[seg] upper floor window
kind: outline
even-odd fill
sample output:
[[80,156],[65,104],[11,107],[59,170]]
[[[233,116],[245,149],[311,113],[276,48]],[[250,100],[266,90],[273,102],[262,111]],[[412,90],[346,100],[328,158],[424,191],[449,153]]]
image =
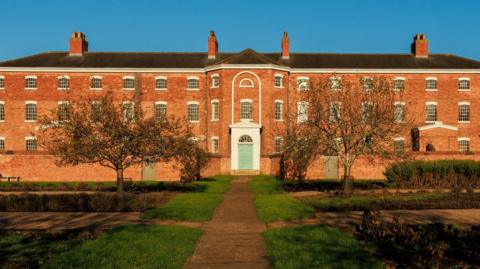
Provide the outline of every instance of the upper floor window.
[[280,74],[275,74],[274,81],[274,87],[280,88],[283,87],[283,76]]
[[283,118],[283,101],[281,100],[275,100],[275,105],[274,110],[275,120],[277,121],[281,121]]
[[4,137],[0,137],[0,151],[5,151],[5,139]]
[[37,77],[35,76],[26,76],[25,79],[25,89],[37,89]]
[[155,103],[155,118],[158,120],[165,120],[167,116],[167,103],[162,101],[160,101]]
[[0,122],[3,122],[5,119],[5,111],[4,102],[2,101],[0,101]]
[[70,105],[68,101],[61,101],[59,102],[58,103],[58,118],[60,121],[64,121],[69,119],[70,113]]
[[215,74],[211,76],[212,81],[211,82],[211,86],[212,88],[216,88],[219,87],[220,83],[220,78],[218,74]]
[[25,121],[30,122],[36,121],[37,119],[37,103],[34,101],[27,101],[25,104]]
[[[338,102],[332,102],[330,103],[329,112],[329,121],[332,122],[336,122],[340,120],[341,116],[341,104]],[[370,106],[372,104],[366,103]],[[364,113],[364,118],[365,116],[365,111]],[[363,104],[365,104],[364,102]]]
[[437,90],[437,79],[433,77],[430,77],[426,78],[425,82],[425,86],[426,90]]
[[240,119],[245,120],[251,120],[252,118],[252,100],[247,99],[243,99],[242,101],[241,99],[241,115]]
[[395,121],[398,122],[404,122],[405,120],[405,103],[403,102],[395,102],[394,105],[394,113]]
[[213,153],[218,153],[219,151],[219,138],[215,136],[211,138],[211,149]]
[[37,139],[34,137],[26,137],[25,139],[25,143],[26,151],[36,151],[37,149]]
[[405,151],[405,142],[404,138],[396,138],[394,141],[394,152],[399,155],[403,154]]
[[243,88],[253,88],[254,86],[253,80],[246,78],[245,78],[240,81],[240,87]]
[[199,103],[197,102],[188,102],[187,105],[187,117],[190,122],[198,122],[199,120]]
[[134,103],[130,101],[124,101],[122,104],[123,114],[125,122],[126,121],[132,121],[134,118]]
[[219,119],[219,101],[217,100],[213,100],[211,101],[212,109],[212,116],[211,120],[214,121],[218,121]]
[[330,88],[333,90],[340,90],[341,88],[341,78],[339,77],[331,77],[330,80]]
[[308,77],[298,77],[297,80],[297,90],[302,91],[308,90],[310,85],[310,81]]
[[5,87],[5,78],[2,76],[0,76],[0,89],[4,89]]
[[92,78],[91,76],[90,87],[92,89],[102,89],[103,85],[102,81],[102,77],[100,76],[93,76]]
[[275,137],[274,141],[275,143],[274,147],[275,153],[280,153],[282,150],[282,141],[283,141],[282,137]]
[[63,90],[65,90],[69,88],[70,86],[70,78],[67,76],[59,76],[58,79],[58,89]]
[[167,81],[166,77],[156,77],[155,80],[155,88],[158,90],[163,90],[167,89]]
[[468,78],[459,78],[458,81],[458,89],[461,90],[470,90],[470,79]]
[[123,77],[123,89],[128,90],[134,90],[135,88],[135,78],[131,76],[127,76]]
[[192,89],[196,90],[199,89],[199,78],[197,77],[188,77],[187,80],[188,83],[187,87],[188,89]]
[[470,103],[466,102],[460,102],[458,105],[458,121],[461,122],[469,122],[470,120]]
[[365,121],[370,119],[372,118],[374,106],[372,102],[362,102],[362,110],[363,118]]
[[394,80],[394,84],[393,86],[394,90],[401,91],[399,90],[404,90],[405,88],[405,78],[401,77],[396,77]]
[[437,103],[435,102],[427,102],[426,105],[426,122],[433,122],[437,121]]
[[362,86],[363,90],[367,91],[372,89],[373,87],[373,79],[369,77],[366,77],[362,79]]
[[304,122],[308,120],[308,102],[302,101],[298,102],[297,103],[297,122],[302,123],[300,122]]
[[465,137],[462,137],[458,138],[458,150],[461,152],[469,152],[470,150],[470,145],[469,141],[470,139]]

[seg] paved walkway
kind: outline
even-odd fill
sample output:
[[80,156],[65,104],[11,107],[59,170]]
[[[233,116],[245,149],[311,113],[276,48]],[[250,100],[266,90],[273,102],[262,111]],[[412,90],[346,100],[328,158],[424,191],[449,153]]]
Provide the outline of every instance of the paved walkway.
[[263,269],[269,267],[266,258],[266,247],[261,234],[266,228],[257,218],[253,202],[253,195],[249,187],[250,177],[238,177],[233,180],[229,190],[225,194],[224,200],[215,211],[212,220],[204,224],[203,228],[206,233],[199,239],[194,253],[183,267],[185,269],[198,269],[207,268],[215,269],[219,268],[240,269]]

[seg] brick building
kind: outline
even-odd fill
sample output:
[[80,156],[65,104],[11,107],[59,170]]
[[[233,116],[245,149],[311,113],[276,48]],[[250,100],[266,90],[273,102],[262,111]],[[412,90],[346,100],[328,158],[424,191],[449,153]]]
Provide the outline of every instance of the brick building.
[[[100,95],[111,89],[120,98],[142,90],[142,107],[153,116],[174,115],[188,117],[198,138],[205,142],[209,150],[216,154],[205,174],[222,174],[247,172],[277,174],[279,169],[278,153],[281,149],[280,130],[284,127],[286,115],[295,115],[304,110],[304,104],[296,98],[311,79],[334,75],[342,79],[356,79],[381,75],[393,79],[395,90],[404,91],[404,99],[397,104],[401,110],[405,105],[411,106],[424,123],[416,129],[416,149],[421,159],[458,158],[479,159],[475,152],[480,150],[480,62],[448,54],[430,54],[426,35],[415,35],[410,54],[344,54],[322,53],[290,53],[287,33],[281,39],[281,53],[260,53],[250,49],[235,53],[219,53],[216,36],[212,31],[208,39],[208,51],[196,53],[145,53],[89,52],[87,39],[83,33],[74,32],[70,39],[70,50],[66,52],[47,52],[0,63],[0,174],[20,176],[25,180],[57,181],[62,180],[114,180],[114,172],[96,165],[83,165],[76,167],[56,167],[52,157],[37,149],[35,137],[36,121],[39,116],[65,104],[66,101],[81,95]],[[128,170],[125,175],[134,179],[178,179],[178,174],[170,163],[159,163],[154,166],[135,167]],[[333,160],[323,157],[315,161],[308,175],[313,178],[338,177],[341,173]],[[360,159],[351,173],[356,178],[382,178],[383,164]],[[398,137],[401,141],[412,137]]]

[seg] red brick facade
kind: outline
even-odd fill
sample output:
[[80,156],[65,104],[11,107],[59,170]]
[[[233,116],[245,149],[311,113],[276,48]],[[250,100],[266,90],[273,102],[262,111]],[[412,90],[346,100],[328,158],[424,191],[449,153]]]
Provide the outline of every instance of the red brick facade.
[[[27,152],[25,138],[34,135],[37,126],[35,122],[25,122],[25,102],[35,100],[39,116],[56,108],[60,101],[71,100],[83,95],[100,95],[111,89],[121,101],[123,95],[132,95],[133,91],[123,89],[123,77],[129,75],[140,81],[142,96],[142,108],[148,113],[154,113],[154,102],[167,102],[167,114],[187,117],[187,102],[199,103],[199,122],[193,123],[195,132],[199,138],[206,142],[208,149],[212,150],[211,137],[219,138],[218,156],[213,158],[204,175],[232,173],[232,156],[231,125],[242,122],[240,101],[246,99],[252,100],[252,123],[261,124],[260,137],[260,156],[258,169],[251,169],[266,174],[278,174],[280,161],[275,153],[275,139],[281,132],[287,114],[296,116],[298,93],[296,86],[298,77],[307,77],[312,81],[321,76],[330,76],[334,73],[343,79],[359,81],[361,77],[385,76],[392,79],[403,78],[405,83],[403,100],[408,111],[425,123],[427,102],[437,102],[437,124],[419,126],[418,150],[425,153],[427,144],[434,145],[436,153],[418,154],[422,158],[432,159],[444,157],[478,159],[478,154],[459,154],[459,138],[468,139],[470,152],[480,151],[480,112],[480,69],[410,69],[406,68],[370,69],[313,68],[309,69],[267,64],[227,64],[220,62],[204,68],[89,68],[61,68],[25,67],[17,68],[0,65],[0,77],[5,84],[0,90],[0,103],[4,105],[4,120],[0,122],[0,137],[4,139],[4,151],[0,151],[0,174],[19,176],[24,180],[47,181],[87,181],[114,180],[114,172],[102,167],[91,165],[58,168],[54,164],[54,158],[42,152]],[[383,178],[384,164],[360,159],[351,172],[355,178]],[[176,180],[179,176],[173,164],[156,164],[156,180]],[[88,44],[82,35],[73,34],[70,42],[72,58],[88,52]],[[422,35],[416,37],[411,51],[420,58],[429,58],[427,38]],[[308,174],[310,178],[324,178],[324,161],[321,157],[312,166]],[[218,44],[213,31],[208,39],[208,58],[216,58],[218,53]],[[469,103],[469,121],[459,122],[459,103]],[[142,167],[134,167],[126,171],[126,176],[136,180],[142,178]],[[91,76],[102,76],[102,90],[90,90]],[[282,60],[290,57],[288,35],[282,38]],[[58,78],[68,76],[70,85],[67,90],[58,89]],[[26,76],[36,76],[37,89],[26,89]],[[275,101],[281,101],[283,105],[282,118],[275,121]],[[161,76],[167,79],[167,89],[156,89],[155,78]],[[219,101],[219,120],[212,119],[212,100]],[[188,77],[198,77],[199,89],[187,89]],[[437,90],[426,90],[426,78],[436,78]],[[469,89],[459,89],[459,78],[468,79]],[[219,76],[219,87],[212,87],[212,76]],[[281,86],[275,85],[275,76],[281,76]],[[255,57],[255,51],[241,52]],[[405,140],[411,139],[407,129]],[[340,168],[338,174],[342,175]]]

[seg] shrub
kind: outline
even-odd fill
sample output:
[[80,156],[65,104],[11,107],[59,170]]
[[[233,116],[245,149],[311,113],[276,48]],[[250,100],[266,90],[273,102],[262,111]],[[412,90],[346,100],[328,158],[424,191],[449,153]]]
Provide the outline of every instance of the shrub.
[[466,189],[480,187],[480,162],[471,160],[435,160],[433,161],[411,161],[394,163],[388,166],[384,173],[388,181],[396,183],[398,187],[415,188],[449,188],[447,189],[459,188]]

